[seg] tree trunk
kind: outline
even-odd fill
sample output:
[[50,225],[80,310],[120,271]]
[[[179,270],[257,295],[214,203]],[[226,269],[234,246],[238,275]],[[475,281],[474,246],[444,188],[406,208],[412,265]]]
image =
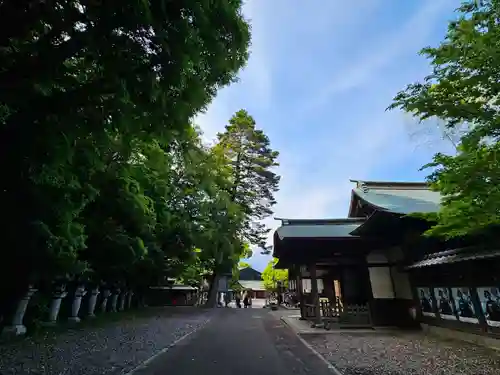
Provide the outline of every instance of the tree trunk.
[[205,307],[213,308],[217,307],[218,286],[219,282],[219,278],[220,278],[216,272],[215,271],[211,277],[210,288],[208,294],[207,302],[205,303]]

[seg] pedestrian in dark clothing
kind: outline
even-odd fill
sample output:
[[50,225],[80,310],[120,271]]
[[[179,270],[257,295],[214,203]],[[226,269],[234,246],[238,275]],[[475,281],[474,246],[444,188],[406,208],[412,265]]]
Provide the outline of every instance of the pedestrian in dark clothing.
[[229,293],[226,292],[224,296],[224,299],[225,307],[229,307],[228,306],[231,300]]

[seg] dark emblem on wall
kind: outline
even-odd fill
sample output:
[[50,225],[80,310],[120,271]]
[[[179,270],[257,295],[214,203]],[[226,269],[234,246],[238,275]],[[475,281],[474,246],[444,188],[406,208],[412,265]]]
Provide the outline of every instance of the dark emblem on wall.
[[489,326],[500,327],[500,293],[499,288],[495,287],[482,287],[477,289],[478,296],[481,304],[482,311]]
[[469,288],[465,287],[459,288],[454,286],[451,290],[453,300],[457,309],[457,315],[459,320],[465,322],[478,324],[479,322],[476,312],[473,305],[471,295]]
[[422,287],[421,288],[417,288],[419,297],[420,306],[422,313],[422,315],[427,316],[435,317],[435,315],[433,307],[433,303],[431,295],[430,288]]
[[453,306],[453,302],[450,297],[447,288],[435,288],[434,293],[437,305],[437,308],[441,318],[449,320],[456,320],[456,315],[455,317]]

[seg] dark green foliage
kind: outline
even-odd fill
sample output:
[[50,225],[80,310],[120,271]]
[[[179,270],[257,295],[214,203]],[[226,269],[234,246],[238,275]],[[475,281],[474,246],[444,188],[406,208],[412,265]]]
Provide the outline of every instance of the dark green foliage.
[[223,262],[237,262],[245,247],[237,234],[243,224],[243,212],[229,199],[227,169],[212,151],[202,146],[198,133],[190,123],[191,118],[208,105],[219,88],[232,82],[248,58],[249,27],[241,14],[241,0],[195,1],[82,1],[63,0],[43,2],[7,0],[0,2],[0,160],[3,176],[0,185],[0,202],[6,216],[2,227],[3,257],[0,267],[0,285],[14,285],[12,290],[2,291],[1,301],[11,300],[24,291],[29,282],[47,282],[55,277],[100,279],[140,286],[162,281],[168,276],[196,281],[201,270]]

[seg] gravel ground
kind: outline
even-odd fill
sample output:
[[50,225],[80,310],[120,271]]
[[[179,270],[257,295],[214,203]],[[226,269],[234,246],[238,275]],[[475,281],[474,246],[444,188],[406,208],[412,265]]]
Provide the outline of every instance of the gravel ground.
[[48,334],[43,337],[32,338],[0,346],[0,375],[14,374],[18,375],[29,374],[59,375],[74,374],[82,375],[99,374],[122,374],[128,372],[159,351],[169,345],[177,339],[203,325],[209,319],[210,311],[196,308],[157,308],[146,314],[142,313],[134,318],[126,317],[123,321],[71,330],[57,334]]
[[456,341],[432,338],[419,333],[370,333],[364,334],[352,333],[340,333],[338,334],[312,335],[302,335],[306,340],[344,375],[472,375],[481,375],[500,374],[500,357],[498,352],[470,344]]

